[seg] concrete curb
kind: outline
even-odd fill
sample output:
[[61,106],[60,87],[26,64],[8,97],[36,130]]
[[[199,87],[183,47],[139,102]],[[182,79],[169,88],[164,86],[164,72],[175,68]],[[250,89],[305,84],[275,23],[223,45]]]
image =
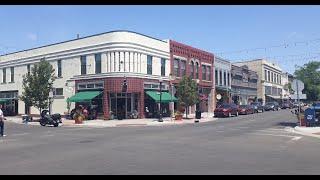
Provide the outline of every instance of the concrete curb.
[[316,135],[312,133],[299,130],[299,128],[296,129],[296,127],[294,128],[285,128],[286,131],[302,135],[307,136],[318,138],[320,138],[320,135]]

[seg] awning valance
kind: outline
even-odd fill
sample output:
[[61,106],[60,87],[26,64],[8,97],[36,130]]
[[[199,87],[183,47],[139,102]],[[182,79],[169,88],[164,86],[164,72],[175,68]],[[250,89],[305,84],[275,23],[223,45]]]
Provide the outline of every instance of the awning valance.
[[[167,92],[162,92],[161,95],[161,102],[164,103],[173,102],[171,101],[175,102],[179,100],[176,97],[172,96]],[[149,96],[158,103],[160,102],[160,92],[154,91],[146,91],[146,94]]]
[[8,101],[10,99],[1,99],[0,97],[0,103],[4,103]]
[[102,91],[82,91],[84,92],[79,92],[77,93],[73,96],[67,99],[68,102],[86,102],[90,101],[94,98],[102,93]]

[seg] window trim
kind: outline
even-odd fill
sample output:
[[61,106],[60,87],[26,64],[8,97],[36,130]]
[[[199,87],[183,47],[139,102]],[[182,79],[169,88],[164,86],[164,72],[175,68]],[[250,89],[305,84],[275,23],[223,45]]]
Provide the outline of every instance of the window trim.
[[[94,53],[95,61],[95,74],[101,74],[102,72],[102,54],[100,53],[96,53],[95,55]],[[98,69],[97,66],[98,64],[100,64],[100,66]],[[99,63],[96,62],[98,62],[97,60],[99,60],[99,62]],[[99,57],[98,59],[96,58]]]
[[81,63],[80,68],[81,68],[80,72],[81,70],[80,74],[82,75],[86,75],[87,73],[87,68],[86,70],[87,64],[87,59],[85,55],[81,55],[83,56],[80,56],[80,65]]

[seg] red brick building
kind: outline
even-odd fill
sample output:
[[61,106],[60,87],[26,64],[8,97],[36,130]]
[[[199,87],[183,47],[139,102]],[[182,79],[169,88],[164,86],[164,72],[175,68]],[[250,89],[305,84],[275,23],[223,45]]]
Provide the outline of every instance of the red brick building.
[[[214,54],[189,46],[172,40],[170,40],[170,52],[171,74],[176,78],[171,82],[176,85],[178,84],[182,76],[186,75],[187,76],[191,76],[198,84],[199,89],[202,101],[200,105],[202,112],[213,112],[215,103],[214,92],[214,82],[213,84],[214,76]],[[195,106],[190,108],[190,113],[195,113]]]

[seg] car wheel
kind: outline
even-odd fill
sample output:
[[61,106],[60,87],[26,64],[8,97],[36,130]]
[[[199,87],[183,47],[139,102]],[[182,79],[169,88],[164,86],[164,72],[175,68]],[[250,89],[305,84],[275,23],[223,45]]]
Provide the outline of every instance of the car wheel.
[[40,121],[40,125],[42,126],[46,126],[46,123],[42,121]]

